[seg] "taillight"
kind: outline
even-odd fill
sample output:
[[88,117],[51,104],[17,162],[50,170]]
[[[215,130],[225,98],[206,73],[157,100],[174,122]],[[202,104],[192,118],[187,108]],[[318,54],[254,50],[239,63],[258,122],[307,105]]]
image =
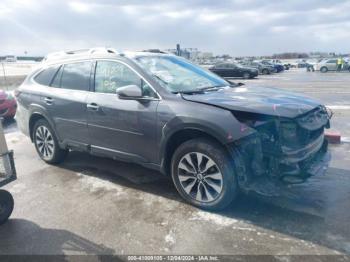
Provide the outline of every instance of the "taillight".
[[17,88],[14,92],[15,97],[17,98],[21,93]]

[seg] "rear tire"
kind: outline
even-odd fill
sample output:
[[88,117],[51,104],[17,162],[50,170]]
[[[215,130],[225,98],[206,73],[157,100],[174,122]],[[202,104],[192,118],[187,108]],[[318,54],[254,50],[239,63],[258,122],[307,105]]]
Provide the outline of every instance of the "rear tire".
[[12,213],[12,212],[14,208],[14,200],[12,196],[8,191],[4,190],[0,190],[0,225],[4,224],[8,219]]
[[175,151],[172,158],[171,167],[171,171],[172,179],[177,190],[182,197],[188,202],[197,207],[208,210],[219,210],[228,206],[235,198],[238,192],[238,186],[232,159],[227,151],[222,146],[215,142],[204,138],[200,138],[187,141],[180,145]]
[[40,157],[46,162],[50,164],[54,164],[62,162],[65,158],[68,152],[68,150],[60,148],[58,141],[52,129],[47,121],[43,119],[39,119],[35,124],[33,129],[33,133],[32,135],[36,150]]

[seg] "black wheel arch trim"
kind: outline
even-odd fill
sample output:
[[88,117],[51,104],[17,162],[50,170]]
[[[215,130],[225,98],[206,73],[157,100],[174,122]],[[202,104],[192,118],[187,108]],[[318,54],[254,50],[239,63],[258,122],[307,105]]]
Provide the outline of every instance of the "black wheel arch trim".
[[55,125],[51,118],[50,117],[47,111],[43,106],[36,104],[31,104],[29,107],[29,115],[30,115],[28,123],[29,136],[30,136],[32,143],[33,141],[33,134],[32,130],[33,126],[31,126],[31,120],[34,115],[36,115],[40,116],[48,122],[58,141],[60,141],[61,140],[56,131],[55,130]]
[[202,122],[198,122],[197,118],[197,123],[193,122],[189,123],[183,122],[174,126],[170,122],[165,126],[163,127],[160,142],[159,151],[160,167],[160,171],[165,175],[167,171],[167,166],[166,160],[167,162],[168,154],[167,149],[175,135],[183,131],[189,131],[193,130],[207,135],[207,136],[212,138],[217,141],[227,149],[235,140],[241,139],[241,137],[234,134],[232,134],[232,137],[229,137],[229,131],[222,129],[218,126],[218,127],[207,125]]

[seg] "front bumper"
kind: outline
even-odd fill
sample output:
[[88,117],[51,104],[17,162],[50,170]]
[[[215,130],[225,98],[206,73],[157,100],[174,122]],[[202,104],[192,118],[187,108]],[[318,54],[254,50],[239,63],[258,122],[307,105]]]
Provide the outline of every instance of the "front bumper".
[[324,175],[328,169],[329,163],[331,159],[331,155],[328,149],[328,144],[327,140],[324,140],[320,148],[317,150],[312,152],[311,148],[309,152],[308,157],[302,160],[297,162],[281,163],[279,167],[281,172],[280,177],[283,182],[290,183],[299,183],[303,182],[307,179],[312,176],[320,175]]
[[[235,166],[238,167],[238,175],[241,186],[245,187],[254,182],[254,180],[260,179],[263,177],[271,181],[280,182],[284,182],[290,184],[301,183],[310,177],[316,175],[321,175],[325,173],[328,167],[330,160],[330,154],[328,151],[328,143],[322,135],[312,143],[298,150],[279,151],[274,153],[265,151],[260,139],[259,135],[253,135],[240,141],[237,141],[234,147],[236,148],[239,155],[240,162],[236,161]],[[237,154],[232,156],[237,158]]]

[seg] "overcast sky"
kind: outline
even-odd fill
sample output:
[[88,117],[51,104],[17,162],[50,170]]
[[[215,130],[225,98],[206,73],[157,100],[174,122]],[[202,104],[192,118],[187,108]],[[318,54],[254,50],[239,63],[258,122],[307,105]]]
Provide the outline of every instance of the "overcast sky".
[[109,46],[121,50],[136,50],[148,48],[174,48],[177,42],[184,47],[197,47],[203,51],[211,51],[216,54],[247,55],[265,55],[288,51],[321,51],[350,52],[350,1],[334,0],[189,0],[132,0],[70,1],[0,0],[0,54],[11,54],[22,55],[26,49],[29,55],[41,55],[52,51],[83,48],[97,46]]

